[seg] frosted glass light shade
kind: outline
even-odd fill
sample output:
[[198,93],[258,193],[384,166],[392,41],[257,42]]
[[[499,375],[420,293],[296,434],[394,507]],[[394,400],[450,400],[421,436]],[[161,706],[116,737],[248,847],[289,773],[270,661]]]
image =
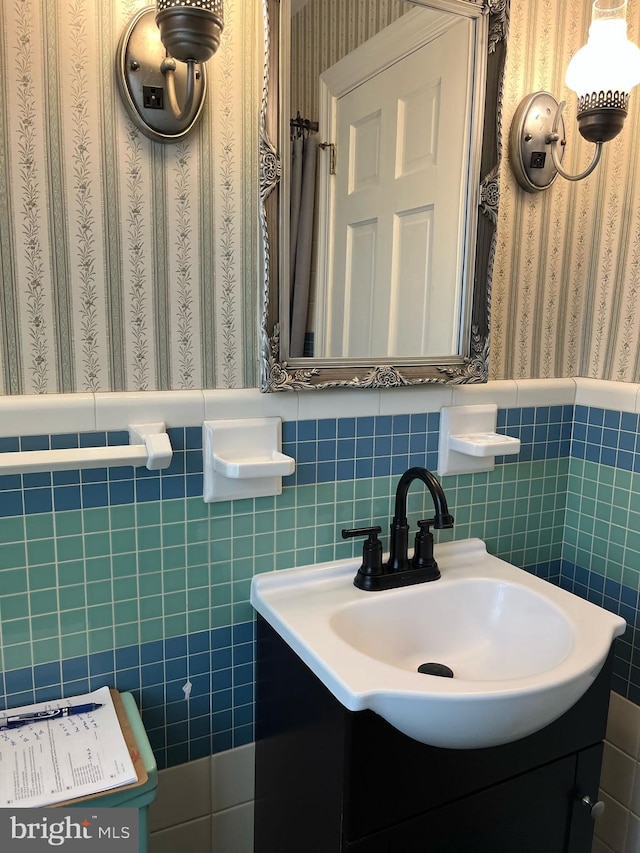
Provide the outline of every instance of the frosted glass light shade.
[[592,11],[592,21],[587,44],[574,55],[568,66],[565,79],[567,86],[576,92],[579,98],[602,92],[616,92],[628,95],[632,88],[640,82],[640,49],[627,38],[626,9],[626,0],[594,0]]

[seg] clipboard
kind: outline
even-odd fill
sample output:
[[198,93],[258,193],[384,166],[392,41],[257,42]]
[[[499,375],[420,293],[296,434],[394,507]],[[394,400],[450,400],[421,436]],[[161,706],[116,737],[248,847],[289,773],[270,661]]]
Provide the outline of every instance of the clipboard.
[[148,780],[148,774],[141,756],[130,722],[118,691],[110,687],[110,692],[120,727],[137,775],[137,781],[114,788],[109,789],[85,796],[51,804],[45,808],[54,808],[74,806],[80,803],[108,796],[114,793],[142,787]]

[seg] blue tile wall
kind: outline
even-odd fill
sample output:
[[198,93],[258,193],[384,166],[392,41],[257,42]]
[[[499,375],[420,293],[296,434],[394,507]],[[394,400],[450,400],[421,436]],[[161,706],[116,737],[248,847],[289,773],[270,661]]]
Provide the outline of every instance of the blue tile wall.
[[640,588],[640,458],[639,416],[635,414],[576,405],[571,443],[563,555],[560,582],[565,588],[624,617],[628,624],[624,636],[616,641],[614,687],[617,692],[640,705],[640,617],[638,609],[638,592]]
[[[212,553],[219,545],[215,565],[206,566],[218,590],[230,600],[218,604],[218,621],[192,630],[171,630],[180,620],[168,622],[159,636],[73,653],[73,643],[64,644],[69,653],[17,667],[5,667],[0,676],[0,703],[8,706],[86,691],[107,683],[136,694],[160,766],[169,766],[253,740],[253,622],[245,601],[252,573],[329,556],[345,556],[346,543],[337,542],[339,528],[355,521],[359,511],[387,512],[395,478],[413,464],[437,469],[438,413],[419,414],[288,422],[283,425],[283,450],[297,460],[296,472],[285,480],[281,498],[203,507],[202,520]],[[565,476],[554,460],[566,466],[573,458],[636,472],[638,417],[570,406],[547,406],[500,410],[498,429],[522,440],[520,455],[499,459],[494,483],[485,475],[447,479],[446,487],[468,503],[497,486],[503,502],[498,512],[465,519],[467,535],[485,535],[499,552],[502,541],[526,554],[530,529],[520,533],[508,495],[527,500],[540,512],[538,493],[525,479],[536,472],[536,483],[548,474],[561,492],[553,510],[555,524],[563,524]],[[202,493],[201,428],[170,429],[174,457],[170,468],[159,473],[127,467],[0,477],[0,517],[24,524],[28,541],[38,526],[73,514],[135,507],[137,515],[158,502],[174,507],[184,500],[194,507]],[[638,590],[620,580],[616,588],[595,570],[563,559],[561,548],[551,545],[545,552],[549,559],[528,561],[526,568],[542,576],[619,611],[631,622],[616,663],[616,689],[639,702],[640,672],[634,657]],[[126,432],[0,439],[0,452],[19,450],[129,443]],[[307,542],[298,530],[278,524],[289,513],[307,514],[326,531],[326,540]],[[0,608],[5,591],[3,576],[13,584],[22,564],[0,563]],[[257,537],[265,538],[264,547],[276,553],[243,553],[244,543]],[[237,553],[224,551],[232,523],[240,534]],[[352,504],[338,504],[342,486],[352,495]],[[185,702],[183,688],[188,677],[192,685],[190,701]],[[160,550],[174,551],[164,542],[157,545]],[[21,596],[12,589],[12,606]],[[359,488],[373,480],[372,490]],[[184,607],[190,608],[187,589]]]

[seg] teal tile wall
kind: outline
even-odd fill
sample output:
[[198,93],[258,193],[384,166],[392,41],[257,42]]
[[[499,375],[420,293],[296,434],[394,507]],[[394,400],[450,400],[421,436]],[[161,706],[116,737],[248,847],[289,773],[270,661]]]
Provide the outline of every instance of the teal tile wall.
[[[0,622],[2,670],[9,670],[249,621],[254,617],[249,601],[250,582],[255,573],[352,556],[362,546],[340,539],[341,528],[378,524],[387,532],[397,477],[386,477],[287,487],[281,497],[205,505],[198,497],[0,519]],[[499,466],[489,473],[444,478],[444,486],[456,523],[454,530],[440,532],[439,539],[478,537],[485,539],[491,551],[519,565],[532,565],[560,559],[568,459],[554,459]],[[409,495],[409,516],[413,523],[431,512],[427,491],[416,488]]]
[[[205,505],[201,498],[202,471],[198,428],[171,435],[176,457],[167,473],[114,469],[0,479],[0,703],[11,705],[76,693],[107,684],[134,691],[161,767],[248,742],[253,737],[253,613],[248,600],[253,574],[350,556],[362,546],[340,539],[341,528],[377,524],[387,533],[398,474],[414,463],[436,468],[438,415],[308,421],[284,425],[285,449],[299,461],[281,496]],[[440,539],[481,537],[492,552],[554,580],[559,579],[570,462],[568,450],[573,407],[545,407],[500,412],[500,428],[522,439],[520,459],[502,459],[493,472],[444,478],[444,486],[456,523],[454,530],[441,532]],[[410,492],[409,513],[412,524],[432,511],[428,494],[416,484]],[[188,678],[194,687],[188,702],[181,691]],[[18,440],[4,442],[0,450],[17,449]],[[126,442],[126,436],[104,436],[103,441]],[[47,445],[49,438],[28,441],[31,447]]]
[[[248,598],[253,574],[350,556],[360,547],[340,539],[341,528],[378,523],[387,532],[397,477],[378,477],[370,479],[287,487],[281,497],[205,505],[199,497],[35,515],[0,520],[0,662],[4,671],[249,621],[254,617]],[[456,523],[454,531],[441,531],[439,539],[477,537],[485,539],[490,550],[519,565],[534,565],[561,557],[563,497],[568,459],[560,459],[499,466],[488,474],[444,478],[444,485]],[[429,514],[428,494],[417,489],[409,495],[409,510],[412,521]]]
[[635,703],[640,705],[640,415],[583,406],[575,406],[567,487],[567,506],[560,583],[575,593],[623,616],[628,624],[623,637],[616,641],[613,686],[615,690]]
[[564,558],[582,568],[636,589],[640,588],[640,474],[582,459],[570,458],[568,479]]

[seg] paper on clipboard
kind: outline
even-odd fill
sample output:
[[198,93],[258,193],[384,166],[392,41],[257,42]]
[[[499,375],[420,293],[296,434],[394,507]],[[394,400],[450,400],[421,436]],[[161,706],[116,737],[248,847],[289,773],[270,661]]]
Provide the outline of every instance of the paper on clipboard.
[[0,731],[0,808],[39,807],[97,793],[135,782],[137,775],[117,717],[109,687],[104,687],[91,693],[52,702],[38,703],[10,710],[12,714],[42,711],[83,704],[96,703],[104,706],[92,712],[72,715],[53,720],[30,723],[19,728]]

